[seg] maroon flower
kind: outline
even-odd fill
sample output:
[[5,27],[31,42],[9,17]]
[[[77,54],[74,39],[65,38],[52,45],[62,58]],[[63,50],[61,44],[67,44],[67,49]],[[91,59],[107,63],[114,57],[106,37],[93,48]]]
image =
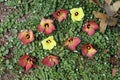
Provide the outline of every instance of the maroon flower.
[[61,9],[53,13],[53,15],[55,18],[56,19],[60,22],[64,20],[65,19],[66,19],[68,12],[68,11],[64,9]]
[[53,23],[53,20],[49,19],[42,18],[42,19],[39,25],[38,24],[38,29],[39,31],[44,33],[47,34],[51,34],[53,30],[54,32],[55,28],[55,27]]
[[83,25],[82,30],[88,34],[90,36],[94,35],[95,32],[99,27],[97,23],[93,21],[89,21],[87,22]]
[[50,55],[48,56],[43,59],[42,60],[42,64],[43,64],[49,67],[53,67],[54,65],[59,63],[58,58],[57,56]]
[[32,30],[26,31],[28,30],[24,30],[24,31],[18,33],[18,37],[24,45],[25,45],[33,41],[34,39],[34,35]]
[[18,62],[20,66],[24,67],[26,72],[27,74],[31,68],[36,68],[38,67],[34,64],[35,60],[31,57],[28,55],[26,54],[24,55],[20,58]]
[[82,55],[84,56],[88,56],[86,57],[92,58],[93,56],[97,51],[97,50],[92,47],[92,44],[87,44],[83,46],[82,47]]
[[73,38],[68,38],[65,42],[64,46],[68,46],[69,49],[73,51],[77,49],[75,48],[80,44],[81,40],[79,38],[75,37]]

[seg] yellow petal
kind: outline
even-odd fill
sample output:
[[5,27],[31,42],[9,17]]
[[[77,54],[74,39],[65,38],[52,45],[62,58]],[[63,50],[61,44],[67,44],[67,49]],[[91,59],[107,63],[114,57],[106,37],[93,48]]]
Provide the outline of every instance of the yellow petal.
[[[81,21],[84,16],[84,13],[82,8],[74,8],[70,10],[72,21],[73,19],[73,22],[77,21]],[[78,12],[78,15],[76,17],[75,13]]]
[[[54,48],[55,45],[56,47],[56,41],[55,41],[53,36],[48,37],[47,39],[45,39],[42,41],[43,49],[47,49],[50,50]],[[47,42],[48,41],[50,42]]]

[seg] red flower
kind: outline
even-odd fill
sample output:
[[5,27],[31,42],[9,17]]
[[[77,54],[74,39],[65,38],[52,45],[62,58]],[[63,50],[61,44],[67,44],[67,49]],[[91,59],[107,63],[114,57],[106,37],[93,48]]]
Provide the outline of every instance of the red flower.
[[53,67],[54,65],[59,63],[58,58],[57,56],[50,55],[48,56],[43,59],[42,60],[42,64],[43,64],[49,67]]
[[77,49],[76,48],[81,41],[79,38],[75,37],[73,38],[68,38],[65,42],[64,46],[68,46],[69,49],[73,51]]
[[49,19],[42,18],[42,19],[39,25],[38,24],[38,29],[39,31],[44,33],[47,34],[51,34],[54,29],[55,31],[55,27],[53,23],[53,20]]
[[18,62],[20,66],[24,67],[26,72],[28,73],[31,68],[37,68],[37,67],[34,63],[35,60],[31,57],[28,55],[26,54],[24,55],[20,58]]
[[23,31],[19,33],[18,32],[18,37],[22,42],[24,45],[25,45],[33,41],[34,39],[33,31],[31,30],[27,31],[25,30]]
[[82,55],[84,56],[88,56],[86,57],[92,58],[93,56],[97,51],[97,50],[92,47],[92,44],[89,44],[82,46]]
[[90,36],[94,35],[96,29],[97,30],[99,28],[98,24],[96,22],[92,21],[89,21],[87,22],[83,25],[82,30],[87,33],[88,33],[89,37]]
[[53,13],[54,18],[58,20],[60,22],[65,19],[66,19],[68,12],[68,11],[64,9],[61,9]]

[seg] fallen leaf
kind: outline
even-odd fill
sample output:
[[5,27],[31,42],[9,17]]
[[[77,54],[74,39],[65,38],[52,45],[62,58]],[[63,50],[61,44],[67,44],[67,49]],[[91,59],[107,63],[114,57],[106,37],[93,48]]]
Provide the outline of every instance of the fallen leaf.
[[118,38],[117,43],[120,48],[120,38]]
[[93,11],[93,13],[96,18],[103,19],[109,18],[109,16],[108,15],[97,11]]
[[110,17],[105,21],[107,22],[109,26],[115,26],[117,24],[118,18]]
[[100,23],[100,32],[103,33],[104,33],[107,27],[107,24],[105,20],[101,20]]
[[113,77],[116,76],[116,68],[113,68],[112,71],[112,75]]
[[110,17],[108,15],[97,11],[93,11],[94,16],[97,18],[99,18],[100,22],[100,32],[103,33],[105,32],[107,26],[107,22],[105,21]]
[[110,5],[106,3],[104,5],[105,12],[110,16],[113,16],[115,13],[113,6]]
[[116,13],[120,7],[120,1],[115,1],[117,2],[113,3],[113,9]]
[[105,0],[106,3],[110,5],[112,1],[113,0]]

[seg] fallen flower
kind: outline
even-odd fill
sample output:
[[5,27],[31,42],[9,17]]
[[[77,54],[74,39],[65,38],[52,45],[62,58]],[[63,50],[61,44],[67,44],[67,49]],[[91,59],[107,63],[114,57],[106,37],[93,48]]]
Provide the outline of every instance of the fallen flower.
[[47,39],[45,39],[42,41],[43,49],[47,49],[50,50],[54,48],[55,45],[56,47],[56,41],[55,41],[53,36],[48,37]]
[[55,28],[55,27],[53,23],[53,20],[49,19],[42,18],[42,19],[39,25],[38,24],[38,29],[39,31],[44,33],[47,34],[51,34],[53,30],[54,32]]
[[24,67],[26,72],[27,74],[31,68],[36,68],[38,67],[34,64],[35,60],[31,57],[28,55],[26,54],[24,55],[20,58],[18,62],[20,66]]
[[74,8],[70,10],[72,21],[73,19],[73,22],[77,21],[81,21],[84,16],[84,13],[82,8]]
[[23,31],[19,33],[18,32],[18,37],[24,45],[25,45],[33,41],[34,39],[34,35],[32,30],[26,31],[28,30],[25,30]]
[[88,56],[86,57],[92,58],[93,56],[97,51],[97,50],[92,47],[92,44],[87,44],[83,46],[82,47],[82,55],[84,56]]
[[64,20],[65,19],[66,19],[68,12],[68,11],[64,9],[61,9],[53,13],[54,18],[58,20],[60,22]]
[[49,67],[53,67],[56,63],[56,65],[59,63],[58,58],[57,56],[50,55],[48,56],[43,58],[42,60],[42,64],[43,64]]
[[77,45],[78,46],[81,41],[79,38],[75,37],[73,38],[68,38],[65,42],[64,46],[68,46],[69,49],[73,51],[76,50]]
[[94,21],[89,21],[87,22],[83,25],[82,30],[88,34],[90,36],[94,35],[96,29],[97,30],[99,28],[98,24]]

